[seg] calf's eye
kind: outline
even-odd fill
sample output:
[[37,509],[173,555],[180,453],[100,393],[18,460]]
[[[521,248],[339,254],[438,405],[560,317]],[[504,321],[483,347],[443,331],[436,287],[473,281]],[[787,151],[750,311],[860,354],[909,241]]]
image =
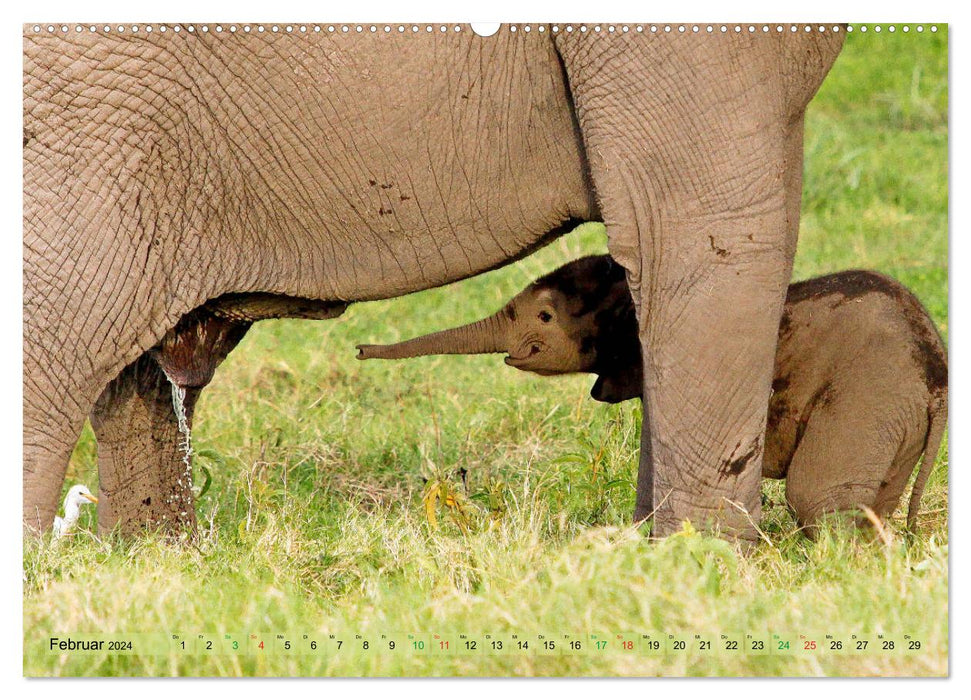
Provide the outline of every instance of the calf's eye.
[[541,311],[538,315],[538,317],[542,322],[547,323],[552,320],[552,316],[549,312],[545,311]]

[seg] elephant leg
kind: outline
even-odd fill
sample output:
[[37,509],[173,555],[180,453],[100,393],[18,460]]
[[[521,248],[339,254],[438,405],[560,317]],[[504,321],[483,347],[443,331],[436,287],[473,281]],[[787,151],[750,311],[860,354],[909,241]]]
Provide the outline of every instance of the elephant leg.
[[[809,538],[814,538],[816,521],[825,513],[858,511],[863,506],[870,508],[880,519],[891,516],[898,504],[922,452],[927,428],[926,407],[919,401],[892,404],[891,413],[860,413],[859,393],[847,392],[845,401],[835,400],[812,411],[792,459],[786,480],[786,499],[798,522]],[[875,395],[892,396],[892,388],[868,384],[866,389]],[[865,526],[870,520],[859,514],[856,523]]]
[[[68,464],[73,448],[73,443],[59,441],[52,444],[48,435],[36,435],[35,431],[24,429],[23,501],[24,506],[23,517],[24,532],[42,533],[51,527],[58,508],[58,503]],[[75,435],[80,432],[80,427]]]
[[[877,425],[858,425],[846,419],[854,414],[833,404],[812,414],[793,457],[786,479],[786,500],[800,526],[811,539],[815,536],[815,523],[824,513],[854,511],[863,506],[875,509],[876,500],[894,458],[894,453],[888,454],[885,436]],[[905,481],[896,495],[898,500]]]
[[[765,426],[779,318],[790,265],[778,255],[747,253],[734,231],[706,222],[702,227],[732,247],[732,255],[747,256],[750,277],[726,265],[716,265],[693,280],[697,267],[684,280],[653,265],[652,276],[660,284],[641,289],[641,339],[645,368],[645,419],[639,472],[636,521],[654,515],[656,534],[671,534],[685,519],[741,539],[753,539],[761,508],[759,493]],[[757,217],[750,217],[765,229],[783,231],[780,216]],[[672,252],[686,260],[692,252],[672,242],[661,255]],[[690,237],[690,230],[680,230],[684,240]]]
[[[888,518],[894,513],[921,457],[927,446],[927,436],[930,429],[930,418],[923,402],[912,402],[906,412],[901,405],[895,415],[896,421],[893,427],[885,426],[884,434],[902,434],[899,446],[875,496],[873,510],[880,518]],[[923,457],[933,462],[936,458],[936,453]]]
[[70,381],[73,373],[57,364],[29,342],[25,342],[24,352],[23,389],[23,520],[24,532],[41,533],[51,528],[57,511],[67,467],[91,404],[82,405],[84,391]]
[[[173,404],[172,386],[155,360],[146,354],[124,370],[104,391],[90,415],[98,446],[99,486],[98,522],[99,532],[104,533],[116,528],[123,534],[132,534],[144,528],[158,528],[171,533],[195,532],[196,523],[192,487],[191,461],[184,455],[184,441]],[[192,414],[201,389],[190,388],[185,391],[184,406],[187,427],[191,425]]]
[[[766,415],[781,311],[791,271],[798,220],[803,110],[838,52],[840,41],[819,35],[793,37],[650,35],[599,36],[560,35],[555,39],[564,61],[612,254],[626,269],[637,312],[644,365],[644,418],[635,520],[655,515],[654,534],[669,535],[686,519],[736,538],[755,540],[760,510],[759,487]],[[634,65],[651,66],[651,71],[631,70]]]

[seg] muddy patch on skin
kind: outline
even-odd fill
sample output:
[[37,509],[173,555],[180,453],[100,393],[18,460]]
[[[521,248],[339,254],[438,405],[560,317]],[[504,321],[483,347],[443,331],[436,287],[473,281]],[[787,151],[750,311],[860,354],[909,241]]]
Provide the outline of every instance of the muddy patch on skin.
[[835,398],[835,392],[830,381],[825,381],[817,390],[813,395],[806,407],[802,420],[807,421],[811,413],[817,408],[822,408],[830,405]]
[[948,370],[946,358],[942,350],[943,343],[940,338],[927,337],[929,333],[923,337],[918,337],[914,340],[916,345],[913,355],[915,362],[923,367],[927,386],[932,392],[937,393],[948,388]]
[[827,381],[816,391],[801,413],[797,424],[795,442],[793,448],[793,452],[798,449],[807,428],[809,420],[816,409],[828,406],[835,398],[835,393],[832,387],[831,382]]
[[811,299],[818,299],[829,296],[835,296],[839,299],[831,308],[870,293],[881,293],[895,300],[900,300],[904,294],[910,296],[909,292],[895,280],[881,274],[863,270],[853,270],[845,272],[823,276],[795,283],[789,286],[785,305],[796,304]]
[[773,382],[773,391],[769,401],[766,425],[766,446],[763,458],[763,475],[773,478],[783,478],[786,474],[793,458],[798,441],[805,429],[805,424],[800,422],[801,411],[790,403],[788,391],[789,381],[788,377],[777,377]]
[[778,344],[780,345],[791,336],[792,330],[792,312],[788,300],[787,301],[780,320]]
[[767,429],[770,430],[774,427],[780,425],[782,421],[788,418],[797,418],[796,413],[787,401],[787,397],[782,390],[777,390],[770,398],[767,417]]
[[741,442],[737,443],[732,455],[722,463],[720,471],[725,476],[734,476],[742,473],[751,461],[761,455],[762,445],[762,438],[759,436],[743,454],[735,456],[741,447]]
[[915,364],[923,369],[925,384],[931,394],[946,392],[948,385],[947,349],[940,334],[924,308],[913,295],[908,294],[908,299],[902,300],[905,317],[910,327],[913,342],[912,357]]
[[721,258],[725,258],[730,255],[730,251],[717,245],[713,236],[709,235],[709,244],[712,251],[714,251],[717,256]]

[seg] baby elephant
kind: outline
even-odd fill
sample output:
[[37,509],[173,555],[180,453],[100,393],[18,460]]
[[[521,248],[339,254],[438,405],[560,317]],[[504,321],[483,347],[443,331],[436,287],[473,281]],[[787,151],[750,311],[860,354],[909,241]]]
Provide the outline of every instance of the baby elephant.
[[[946,349],[931,319],[914,295],[893,279],[870,271],[845,271],[790,285],[781,322],[766,432],[762,476],[787,479],[786,497],[800,524],[810,529],[820,514],[866,506],[882,517],[893,513],[919,457],[924,456],[910,499],[907,524],[913,529],[924,486],[934,463],[946,424],[948,387]],[[506,364],[543,375],[587,372],[599,375],[590,395],[599,401],[616,402],[641,396],[643,374],[635,313],[623,269],[607,255],[585,257],[567,264],[534,282],[493,316],[471,324],[392,345],[360,345],[359,358],[402,358],[434,354],[507,353]]]
[[[608,255],[583,257],[565,265],[534,282],[493,315],[470,324],[390,345],[358,345],[358,359],[397,359],[440,354],[506,353],[505,363],[511,366],[545,376],[585,372],[603,376],[635,367],[640,371],[640,348],[637,338],[637,323],[624,269]],[[604,401],[595,387],[593,397]],[[640,396],[640,389],[629,397]]]

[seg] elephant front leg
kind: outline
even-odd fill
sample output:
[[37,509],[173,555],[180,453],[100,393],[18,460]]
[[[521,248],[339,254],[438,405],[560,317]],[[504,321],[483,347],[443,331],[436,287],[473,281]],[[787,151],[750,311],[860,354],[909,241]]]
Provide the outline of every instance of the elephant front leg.
[[172,385],[151,356],[144,355],[120,374],[102,393],[91,415],[91,421],[97,438],[100,489],[98,511],[99,532],[104,533],[116,528],[123,534],[132,534],[144,529],[159,529],[174,534],[195,532],[196,522],[192,484],[191,459],[185,449],[193,411],[200,389],[185,389],[183,433],[174,407]]
[[53,523],[58,507],[61,490],[70,457],[73,450],[73,444],[65,442],[55,442],[46,434],[37,435],[37,431],[24,427],[23,503],[23,525],[25,533],[40,534],[49,529]]
[[[749,251],[724,225],[688,223],[686,229],[700,226],[735,255],[744,259],[741,269],[725,264],[689,268],[695,272],[684,276],[655,267],[652,285],[641,288],[642,327],[640,332],[644,361],[645,418],[635,520],[654,515],[656,535],[671,534],[686,519],[702,527],[714,527],[731,538],[754,539],[760,514],[760,484],[765,425],[780,310],[789,268],[782,255]],[[781,229],[778,213],[760,222],[769,229]],[[691,240],[687,230],[680,232],[684,241]],[[681,245],[682,260],[689,254]]]
[[[802,182],[803,118],[779,128],[779,137],[762,146],[762,153],[776,153],[774,167],[780,176],[760,185],[757,177],[750,176],[752,190],[763,192],[760,202],[737,202],[738,211],[696,218],[669,211],[639,222],[632,216],[643,245],[633,269],[637,271],[640,336],[644,366],[644,416],[635,521],[655,516],[655,534],[670,534],[685,520],[716,525],[722,532],[748,540],[754,539],[761,509],[760,488],[766,417],[783,300],[790,277],[798,233]],[[672,257],[686,267],[669,267]],[[631,234],[622,230],[616,236],[622,240]],[[647,199],[660,203],[663,195]]]
[[635,519],[655,515],[655,535],[671,534],[683,520],[716,527],[726,535],[753,541],[760,512],[759,489],[764,429],[779,322],[798,229],[802,113],[839,50],[843,34],[815,32],[790,36],[631,34],[603,37],[575,32],[554,37],[568,76],[611,255],[626,268],[637,313],[644,366],[644,417]]
[[90,402],[84,403],[85,389],[72,381],[72,373],[46,357],[32,344],[25,341],[41,334],[32,334],[25,325],[24,372],[23,395],[24,399],[23,422],[23,524],[25,533],[40,534],[50,529],[59,506],[65,476],[71,455],[90,409],[96,390],[90,392]]

